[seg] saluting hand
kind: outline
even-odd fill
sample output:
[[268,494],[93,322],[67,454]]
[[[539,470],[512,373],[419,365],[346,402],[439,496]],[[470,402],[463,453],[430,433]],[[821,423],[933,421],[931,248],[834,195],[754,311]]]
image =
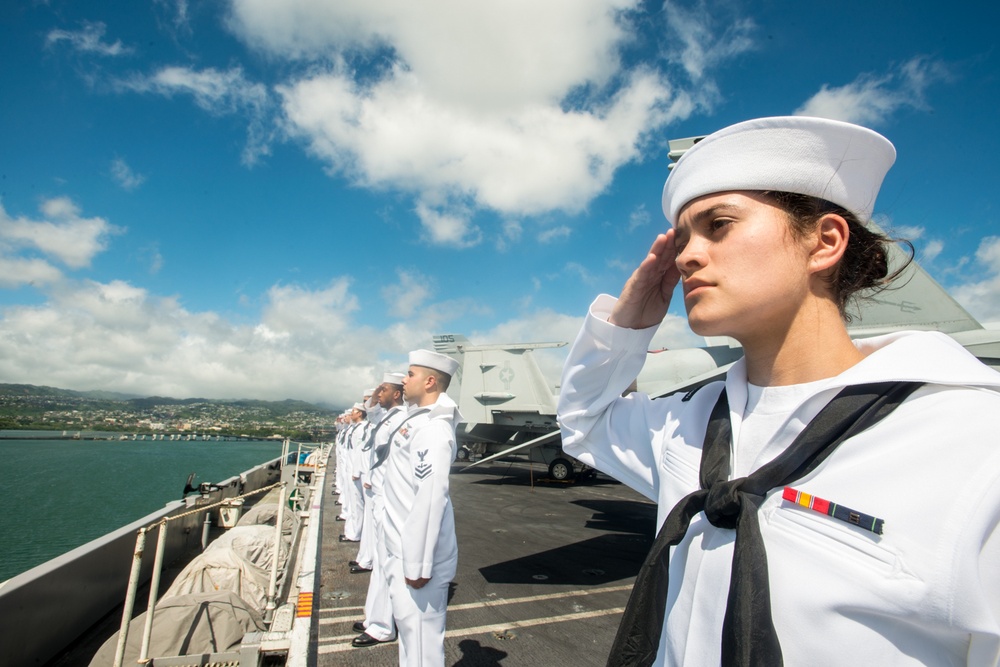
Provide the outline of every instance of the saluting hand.
[[680,278],[680,273],[676,265],[676,252],[674,242],[675,230],[671,229],[664,234],[658,235],[654,241],[647,256],[634,271],[624,287],[618,301],[612,311],[609,321],[617,326],[633,329],[643,329],[660,323],[665,316],[671,300],[671,295]]

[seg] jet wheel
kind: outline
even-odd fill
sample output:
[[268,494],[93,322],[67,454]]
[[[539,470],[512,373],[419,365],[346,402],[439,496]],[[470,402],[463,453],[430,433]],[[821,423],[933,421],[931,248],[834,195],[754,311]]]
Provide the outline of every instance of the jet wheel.
[[571,479],[573,476],[573,469],[572,465],[568,460],[561,458],[557,458],[550,463],[549,468],[549,474],[551,478],[560,481]]

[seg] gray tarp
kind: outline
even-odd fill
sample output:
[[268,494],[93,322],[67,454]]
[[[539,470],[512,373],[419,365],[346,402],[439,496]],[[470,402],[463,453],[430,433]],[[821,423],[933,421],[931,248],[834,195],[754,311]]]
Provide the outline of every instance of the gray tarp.
[[[266,503],[256,505],[243,514],[238,522],[237,526],[252,525],[269,525],[273,526],[276,524],[278,507],[277,503]],[[299,519],[295,512],[286,507],[282,517],[283,532],[288,533],[292,533],[294,529],[299,524]]]
[[[238,595],[251,606],[262,612],[265,607],[274,550],[275,528],[271,525],[237,525],[211,543],[203,553],[195,557],[180,573],[161,599],[185,594],[216,591],[230,591]],[[278,554],[278,567],[281,574],[289,552],[290,536],[283,536]]]
[[[205,654],[236,649],[247,632],[266,630],[260,614],[231,592],[216,592],[184,595],[163,599],[156,605],[149,655],[155,657]],[[123,665],[135,665],[139,656],[146,614],[142,613],[132,621],[127,639]],[[90,664],[91,667],[107,667],[113,664],[118,642],[118,632],[98,650]]]

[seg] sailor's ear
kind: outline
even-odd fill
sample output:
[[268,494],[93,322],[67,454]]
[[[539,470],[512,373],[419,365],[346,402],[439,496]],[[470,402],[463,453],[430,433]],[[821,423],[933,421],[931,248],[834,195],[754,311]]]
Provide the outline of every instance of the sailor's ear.
[[811,273],[820,274],[827,274],[838,265],[846,250],[850,234],[847,219],[835,213],[827,213],[822,216],[817,223],[815,231],[810,240],[812,244],[809,254],[809,268]]

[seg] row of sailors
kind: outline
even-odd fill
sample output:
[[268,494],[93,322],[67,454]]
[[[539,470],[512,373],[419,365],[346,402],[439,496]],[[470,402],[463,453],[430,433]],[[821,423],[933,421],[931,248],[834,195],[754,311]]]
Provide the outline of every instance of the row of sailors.
[[399,639],[399,665],[443,666],[446,606],[449,585],[456,572],[458,554],[453,509],[450,500],[448,474],[457,452],[455,429],[461,418],[457,404],[445,393],[459,363],[449,357],[426,349],[410,352],[407,373],[386,372],[379,386],[366,392],[363,399],[338,419],[335,491],[339,495],[345,532],[338,539],[360,544],[356,558],[349,563],[352,573],[372,572],[364,608],[365,618],[353,625],[359,634],[351,644],[361,647]]

